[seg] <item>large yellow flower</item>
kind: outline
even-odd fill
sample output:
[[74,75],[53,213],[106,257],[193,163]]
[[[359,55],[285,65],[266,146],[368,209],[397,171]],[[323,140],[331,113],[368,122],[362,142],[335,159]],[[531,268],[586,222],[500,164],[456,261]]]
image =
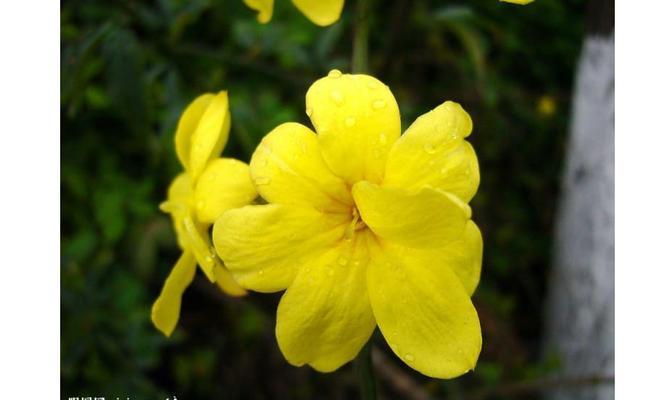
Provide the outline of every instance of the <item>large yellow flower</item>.
[[269,204],[248,206],[225,212],[214,224],[213,239],[216,250],[236,279],[243,287],[264,293],[287,289],[278,306],[276,333],[279,346],[288,361],[297,366],[308,364],[320,371],[332,371],[354,358],[369,338],[377,324],[392,350],[408,365],[426,375],[447,379],[467,372],[476,364],[482,341],[479,321],[470,297],[478,283],[481,268],[482,239],[468,205],[479,185],[479,172],[475,151],[465,139],[472,131],[471,117],[456,103],[448,101],[418,118],[402,136],[398,105],[387,85],[368,75],[344,75],[335,70],[312,85],[306,96],[306,111],[318,134],[297,122],[280,125],[263,139],[251,159],[250,172],[259,193]]
[[175,137],[176,153],[185,170],[174,179],[168,190],[168,199],[159,206],[164,211],[170,213],[182,253],[164,284],[160,295],[153,305],[151,317],[154,325],[168,337],[178,322],[182,294],[193,279],[198,264],[209,280],[216,283],[225,292],[234,296],[246,294],[245,290],[236,283],[215,253],[210,241],[208,230],[217,217],[226,210],[246,205],[253,201],[257,194],[250,178],[248,165],[238,160],[218,157],[228,139],[231,121],[227,93],[223,91],[217,94],[205,94],[198,97],[186,108],[179,121]]
[[[344,0],[292,0],[292,2],[305,16],[315,24],[321,26],[326,26],[335,23],[340,17],[344,4]],[[273,13],[274,0],[244,0],[245,4],[258,12],[257,18],[260,23],[267,23],[271,20]]]

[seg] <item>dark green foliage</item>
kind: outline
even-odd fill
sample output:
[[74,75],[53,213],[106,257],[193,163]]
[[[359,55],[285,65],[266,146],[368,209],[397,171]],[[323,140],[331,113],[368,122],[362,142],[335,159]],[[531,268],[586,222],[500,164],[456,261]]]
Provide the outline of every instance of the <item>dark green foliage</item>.
[[[250,299],[229,299],[199,277],[185,295],[180,326],[168,341],[150,325],[149,309],[178,254],[171,224],[157,208],[172,177],[180,170],[172,147],[175,124],[185,104],[204,91],[230,90],[233,129],[225,154],[247,161],[261,137],[283,121],[306,122],[304,95],[310,83],[333,68],[349,71],[354,1],[348,1],[342,20],[326,29],[308,22],[287,0],[277,0],[274,20],[261,26],[241,1],[194,0],[108,1],[69,0],[61,2],[61,101],[62,163],[61,358],[62,395],[154,399],[177,395],[179,399],[279,399],[345,398],[358,396],[352,366],[325,375],[289,366],[279,353],[272,330],[278,296],[255,295]],[[473,116],[475,127],[472,138],[480,163],[483,183],[471,206],[485,238],[485,259],[481,285],[475,297],[484,331],[484,347],[476,373],[454,381],[431,381],[401,365],[400,369],[436,397],[465,398],[481,389],[541,376],[557,367],[557,361],[539,354],[545,282],[550,261],[553,217],[570,107],[571,85],[582,35],[583,1],[538,0],[525,8],[489,0],[431,1],[399,1],[375,3],[370,36],[370,65],[372,73],[391,87],[401,107],[404,129],[413,119],[448,99],[460,102]],[[543,95],[556,101],[555,115],[540,114],[536,105]],[[389,382],[380,380],[380,392],[391,398],[399,397]]]

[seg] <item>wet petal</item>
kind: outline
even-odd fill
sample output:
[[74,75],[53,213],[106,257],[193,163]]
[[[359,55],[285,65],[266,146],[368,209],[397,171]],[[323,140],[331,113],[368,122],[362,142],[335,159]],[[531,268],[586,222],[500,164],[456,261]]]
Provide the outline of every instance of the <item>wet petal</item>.
[[355,240],[341,241],[337,246],[307,260],[280,301],[277,314],[276,334],[279,346],[286,359],[295,366],[309,364],[321,372],[333,371],[354,358],[370,337],[376,325],[368,298],[365,275],[368,262],[366,238],[370,233],[355,235]]
[[475,366],[482,344],[481,329],[476,311],[464,287],[451,269],[444,268],[434,271],[431,260],[425,260],[412,257],[410,250],[385,241],[370,247],[372,260],[367,275],[369,295],[374,315],[382,333],[392,350],[408,365],[425,375],[436,378],[452,378],[464,374]]
[[204,113],[215,97],[213,94],[208,93],[199,96],[189,104],[181,116],[178,123],[175,138],[175,144],[177,156],[184,169],[188,170],[190,167],[190,159],[191,139]]
[[203,113],[191,137],[191,143],[189,151],[189,161],[187,170],[190,175],[191,179],[195,182],[210,160],[219,156],[228,139],[231,122],[231,117],[229,111],[228,95],[226,91],[222,91],[213,97]]
[[385,188],[362,180],[353,186],[352,191],[355,203],[363,221],[374,233],[383,238],[396,241],[404,245],[415,247],[440,247],[458,238],[461,234],[470,215],[470,208],[455,197],[444,192],[427,187],[415,192],[409,192],[403,189]]
[[168,189],[167,200],[160,204],[160,209],[164,212],[169,213],[171,217],[174,229],[176,233],[178,244],[181,249],[185,249],[186,238],[182,222],[183,218],[187,214],[192,202],[192,194],[193,192],[190,179],[186,173],[181,173],[173,180]]
[[251,180],[248,165],[240,161],[229,158],[218,158],[209,162],[197,182],[194,192],[194,201],[196,208],[198,220],[203,223],[211,224],[225,211],[232,208],[237,208],[249,204],[258,195]]
[[472,146],[464,139],[472,132],[472,120],[459,104],[448,101],[421,116],[407,129],[405,133],[394,145],[389,154],[383,185],[389,187],[399,187],[407,189],[417,189],[428,186],[444,190],[460,197],[463,201],[468,202],[476,193],[480,180],[478,162]]
[[343,236],[349,217],[341,214],[324,214],[313,209],[286,205],[271,204],[248,206],[227,211],[216,221],[213,231],[213,240],[216,250],[234,277],[243,287],[260,292],[275,292],[287,288],[300,268],[323,249],[333,247]]
[[344,75],[334,70],[326,77],[320,79],[311,86],[306,95],[306,110],[318,134],[324,160],[335,174],[352,184],[363,179],[377,183],[382,180],[387,155],[393,143],[398,139],[401,130],[399,110],[395,99],[388,87],[375,78],[367,75]]
[[166,280],[159,296],[156,300],[152,307],[151,318],[154,324],[165,336],[169,337],[178,323],[180,314],[181,300],[183,293],[192,281],[196,270],[196,261],[192,253],[186,251],[182,253]]
[[344,182],[333,174],[322,159],[319,142],[315,133],[305,126],[295,123],[286,123],[277,127],[263,138],[253,155],[250,165],[251,176],[259,192],[263,198],[272,203],[295,205],[306,207],[313,207],[320,210],[335,212],[349,212],[353,204],[347,187]]

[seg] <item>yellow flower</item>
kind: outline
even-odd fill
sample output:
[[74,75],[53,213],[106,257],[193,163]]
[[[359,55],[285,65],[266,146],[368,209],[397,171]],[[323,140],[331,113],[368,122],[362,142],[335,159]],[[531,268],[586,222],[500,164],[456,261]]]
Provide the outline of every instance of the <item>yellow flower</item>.
[[557,106],[556,101],[553,96],[547,95],[543,95],[538,99],[537,106],[537,110],[540,115],[547,117],[549,117],[555,114]]
[[182,294],[193,279],[197,263],[209,280],[216,283],[225,292],[234,296],[246,294],[245,290],[236,283],[215,253],[209,238],[208,230],[217,217],[226,210],[246,205],[253,201],[257,194],[250,178],[248,165],[238,160],[218,157],[228,139],[231,121],[230,117],[227,92],[223,91],[217,94],[205,94],[198,97],[186,108],[179,121],[175,137],[176,153],[185,170],[174,179],[168,190],[168,199],[159,206],[164,211],[170,213],[182,253],[164,284],[160,295],[153,305],[151,316],[154,325],[168,337],[178,322]]
[[[344,0],[292,0],[292,2],[307,18],[317,25],[322,26],[330,25],[336,22],[340,17],[344,4]],[[259,12],[257,18],[260,23],[267,23],[271,20],[273,12],[274,0],[244,0],[245,5]]]
[[448,101],[418,118],[402,136],[399,108],[388,86],[368,75],[344,75],[335,70],[313,84],[306,95],[306,111],[318,134],[298,123],[286,123],[275,128],[261,141],[250,162],[250,173],[259,193],[270,204],[249,206],[225,212],[214,224],[213,241],[217,251],[235,278],[243,287],[264,293],[287,289],[278,306],[276,333],[279,346],[288,361],[297,366],[308,364],[322,372],[332,371],[354,358],[370,337],[377,324],[392,350],[408,365],[426,375],[441,378],[457,377],[475,366],[482,344],[479,320],[470,298],[478,283],[481,268],[482,239],[467,203],[475,195],[479,182],[478,164],[473,148],[465,139],[472,131],[472,120],[459,104]]
[[535,0],[500,0],[498,1],[509,3],[517,4],[521,5],[525,5],[530,3],[534,1]]

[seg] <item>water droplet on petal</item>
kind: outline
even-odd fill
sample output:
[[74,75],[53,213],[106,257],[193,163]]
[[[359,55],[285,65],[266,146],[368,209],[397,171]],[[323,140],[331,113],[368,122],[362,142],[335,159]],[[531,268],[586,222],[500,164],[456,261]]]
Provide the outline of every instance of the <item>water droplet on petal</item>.
[[259,177],[255,177],[254,181],[256,185],[266,185],[270,183],[271,179],[269,177],[265,177],[261,176]]
[[370,81],[367,83],[367,87],[370,89],[374,89],[373,90],[378,88],[378,84],[374,81]]
[[404,356],[407,361],[414,361],[415,359],[414,355],[407,353],[409,354],[405,354],[405,356]]
[[263,275],[264,274],[264,270],[259,270],[258,273],[259,275]]
[[427,154],[432,154],[436,153],[435,145],[428,143],[423,146],[424,150]]
[[310,117],[312,116],[313,110],[311,107],[307,107],[305,111],[307,116]]
[[356,118],[353,116],[348,116],[345,120],[345,125],[348,127],[353,127],[356,123]]
[[444,125],[440,124],[438,125],[436,125],[436,129],[437,133],[442,134],[444,134],[446,129]]
[[353,264],[356,268],[357,267],[360,265],[360,261],[354,261]]
[[260,165],[264,167],[266,167],[268,164],[268,160],[265,158],[264,158],[260,161]]
[[387,138],[386,134],[382,133],[381,133],[379,137],[379,142],[382,146],[383,145],[387,144]]
[[343,95],[338,91],[337,90],[333,90],[332,92],[331,90],[330,96],[334,103],[339,106],[342,105],[344,98],[343,100]]
[[381,99],[377,99],[379,100],[375,100],[372,104],[372,107],[375,109],[381,109],[385,107],[387,102]]
[[339,78],[342,76],[342,72],[340,70],[336,69],[332,69],[328,74],[328,77],[335,78],[333,79]]
[[338,260],[338,264],[341,264],[339,265],[344,266],[348,264],[348,259],[344,257],[340,257]]

